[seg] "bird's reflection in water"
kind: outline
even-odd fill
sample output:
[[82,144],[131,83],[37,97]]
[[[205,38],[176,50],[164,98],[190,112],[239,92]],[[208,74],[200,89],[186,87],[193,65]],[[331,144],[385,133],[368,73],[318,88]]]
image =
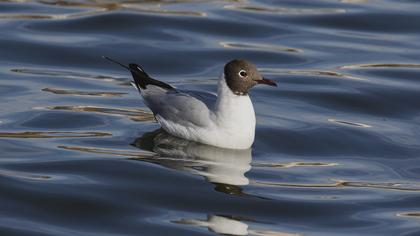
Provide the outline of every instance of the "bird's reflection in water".
[[248,235],[248,224],[247,224],[228,216],[214,215],[208,215],[206,219],[183,219],[173,223],[186,224],[201,227],[207,227],[209,231],[224,235]]
[[241,186],[249,184],[249,180],[244,174],[251,169],[252,149],[241,150],[225,149],[198,143],[182,139],[169,135],[164,131],[160,129],[147,133],[134,141],[133,145],[142,149],[156,153],[157,157],[146,160],[169,168],[190,172],[204,177],[209,182],[215,184],[215,190],[223,193],[239,195],[245,195],[242,191]]
[[223,215],[207,215],[207,219],[182,219],[177,221],[173,221],[173,223],[190,225],[198,227],[202,227],[206,228],[210,231],[222,235],[226,235],[243,236],[247,235],[260,236],[300,236],[300,234],[285,232],[269,230],[261,229],[253,229],[253,225],[247,223],[250,222],[259,223],[252,219],[248,219],[240,217],[235,216]]

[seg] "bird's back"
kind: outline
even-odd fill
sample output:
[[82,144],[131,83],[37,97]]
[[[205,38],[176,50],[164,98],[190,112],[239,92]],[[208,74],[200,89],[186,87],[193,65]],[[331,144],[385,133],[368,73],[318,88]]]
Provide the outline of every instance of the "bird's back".
[[151,109],[158,121],[165,120],[170,121],[179,125],[195,128],[204,128],[208,126],[212,111],[217,99],[216,95],[200,91],[176,90],[177,89],[167,90],[154,86],[148,86],[147,89],[141,90],[140,92],[147,106]]

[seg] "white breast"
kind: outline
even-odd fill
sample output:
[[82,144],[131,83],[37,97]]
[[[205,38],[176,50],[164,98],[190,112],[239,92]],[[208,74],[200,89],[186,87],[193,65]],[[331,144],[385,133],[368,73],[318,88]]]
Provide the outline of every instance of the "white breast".
[[[177,108],[176,111],[184,110],[177,115],[185,118],[183,120],[172,118],[168,115],[164,115],[157,113],[156,117],[162,128],[172,135],[186,139],[206,144],[224,148],[239,149],[245,149],[250,148],[254,140],[256,123],[255,114],[252,103],[248,95],[240,96],[234,94],[228,87],[223,76],[219,81],[218,93],[217,100],[210,110],[206,107],[200,107],[200,109],[195,109],[194,104],[184,105],[183,109]],[[197,112],[204,116],[199,119],[200,122],[196,122]],[[189,122],[189,119],[194,119],[195,122]],[[172,104],[172,110],[177,107]]]
[[252,144],[254,140],[256,123],[255,112],[250,98],[248,95],[240,96],[233,94],[228,87],[224,79],[220,79],[219,83],[218,100],[214,109],[213,118],[219,129],[218,139],[214,140],[219,144],[216,146],[221,146],[238,149],[249,148]]

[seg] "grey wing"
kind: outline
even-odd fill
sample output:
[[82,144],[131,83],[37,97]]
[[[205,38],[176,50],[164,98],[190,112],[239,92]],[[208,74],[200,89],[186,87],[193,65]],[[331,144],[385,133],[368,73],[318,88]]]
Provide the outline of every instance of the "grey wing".
[[169,90],[165,91],[159,90],[153,91],[148,88],[148,93],[142,93],[142,95],[146,104],[153,112],[156,116],[158,115],[166,120],[168,120],[184,126],[191,126],[191,125],[203,127],[207,125],[211,115],[211,111],[215,104],[217,99],[217,96],[211,93],[199,91],[177,90]]
[[212,109],[214,106],[217,100],[217,95],[216,95],[213,93],[208,92],[204,91],[192,90],[183,90],[182,92],[187,94],[201,101],[210,109]]

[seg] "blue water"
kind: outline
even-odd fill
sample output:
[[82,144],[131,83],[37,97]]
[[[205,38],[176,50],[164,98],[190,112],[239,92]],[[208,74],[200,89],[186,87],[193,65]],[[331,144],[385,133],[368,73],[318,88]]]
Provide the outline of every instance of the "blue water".
[[[259,236],[298,235],[420,235],[420,24],[419,1],[343,0],[270,1],[266,0],[232,1],[100,1],[100,0],[0,1],[0,235],[255,235]],[[124,70],[102,59],[102,55],[140,64],[153,77],[182,88],[216,91],[218,77],[225,63],[233,58],[245,58],[257,65],[264,76],[277,82],[279,87],[256,87],[251,94],[257,117],[256,140],[251,150],[227,150],[194,143],[172,137],[161,131],[153,116],[130,85],[130,75]]]

